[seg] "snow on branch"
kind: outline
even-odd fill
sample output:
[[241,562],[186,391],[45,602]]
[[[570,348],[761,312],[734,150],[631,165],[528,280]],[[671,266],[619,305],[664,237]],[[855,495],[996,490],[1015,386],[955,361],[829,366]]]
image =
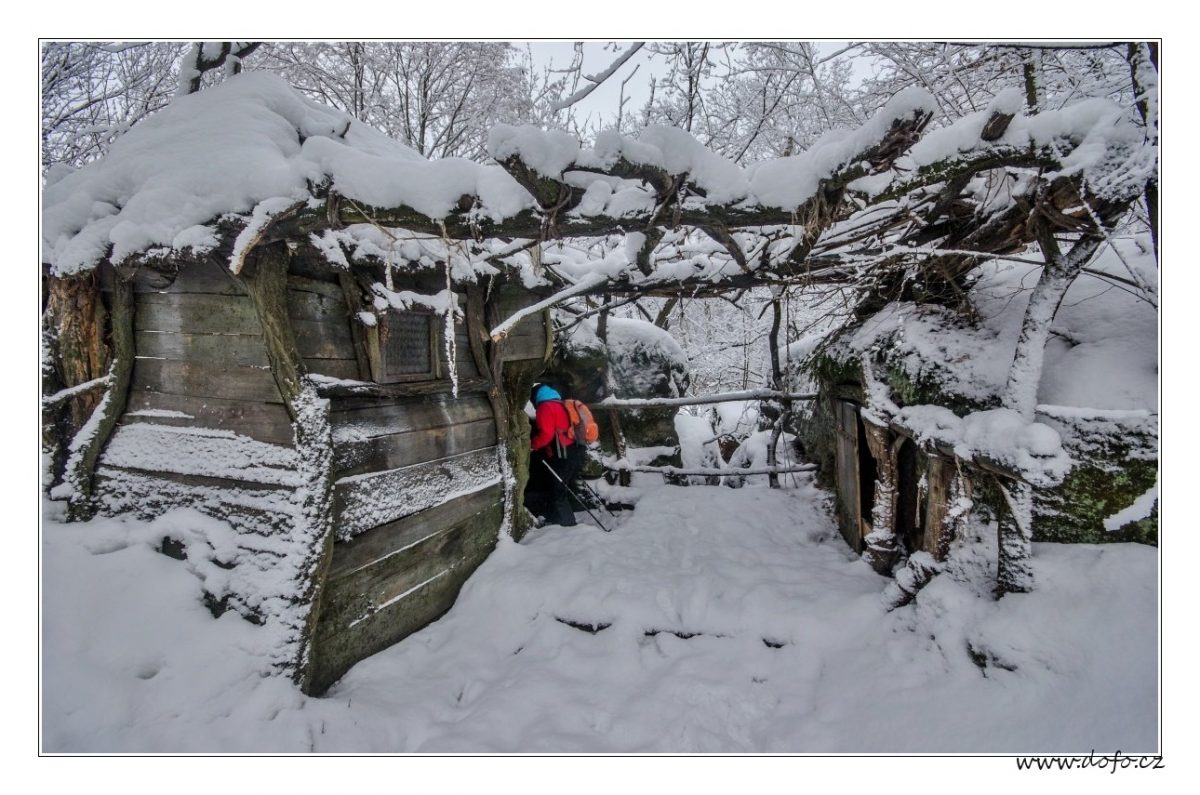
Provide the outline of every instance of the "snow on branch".
[[107,374],[72,387],[66,388],[55,393],[41,398],[42,407],[47,408],[95,389],[109,384],[112,380],[112,374]]
[[489,335],[494,342],[501,342],[515,326],[524,318],[538,313],[567,299],[594,290],[609,279],[604,273],[593,272],[587,275],[576,283],[565,289],[542,301],[524,308],[515,313],[490,331]]
[[671,466],[656,467],[646,466],[636,466],[624,461],[618,461],[605,465],[610,470],[650,473],[657,473],[674,476],[739,476],[773,474],[785,474],[815,471],[818,465],[812,464],[788,467],[732,468],[726,469],[704,468],[682,468]]
[[[643,234],[648,248],[638,252],[637,271],[600,261],[588,267],[606,275],[573,283],[560,300],[609,284],[637,291],[684,288],[719,289],[793,278],[846,280],[837,266],[848,261],[856,273],[879,258],[868,231],[834,254],[820,239],[833,225],[881,208],[869,225],[884,233],[900,222],[917,229],[915,244],[990,253],[1030,240],[1024,213],[1007,213],[1016,201],[984,199],[967,184],[975,173],[1025,169],[1022,195],[1047,195],[1049,214],[1062,231],[1076,232],[1095,223],[1076,211],[1082,184],[1101,218],[1110,217],[1137,195],[1156,161],[1141,129],[1105,100],[1088,100],[1033,116],[1020,116],[1004,92],[985,110],[926,134],[934,103],[927,91],[903,90],[859,128],[821,138],[801,154],[741,166],[711,150],[682,129],[651,125],[636,135],[603,132],[589,149],[567,132],[497,125],[488,140],[495,166],[451,158],[431,161],[342,114],[309,101],[273,75],[246,72],[157,114],[155,125],[137,125],[114,144],[108,156],[46,186],[44,194],[43,258],[59,276],[84,271],[105,260],[115,264],[159,250],[179,251],[205,225],[209,248],[233,249],[233,270],[255,245],[296,238],[310,241],[329,230],[362,223],[454,240],[598,237],[621,232]],[[663,227],[707,230],[722,238],[741,230],[796,238],[734,267],[707,269],[696,262],[652,256]],[[823,267],[814,270],[813,250],[827,251]],[[870,261],[846,260],[858,252]]]
[[568,97],[551,105],[550,110],[557,113],[583,100],[611,76],[635,54],[644,46],[645,42],[635,42],[632,46],[612,62],[604,71],[597,74],[583,76],[588,84]]
[[813,393],[791,393],[768,389],[757,389],[702,396],[695,396],[675,398],[629,399],[609,397],[595,405],[608,409],[628,409],[661,408],[720,403],[736,401],[759,400],[813,400],[818,396]]

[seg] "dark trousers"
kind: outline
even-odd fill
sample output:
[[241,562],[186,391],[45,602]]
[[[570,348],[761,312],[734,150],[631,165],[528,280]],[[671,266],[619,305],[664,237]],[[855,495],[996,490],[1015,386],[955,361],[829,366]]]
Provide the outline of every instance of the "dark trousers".
[[577,475],[582,461],[581,456],[574,455],[573,445],[568,448],[568,455],[564,457],[547,456],[540,450],[530,452],[530,475],[526,490],[525,504],[533,514],[543,517],[549,523],[565,526],[576,525],[573,508],[574,501],[567,487]]

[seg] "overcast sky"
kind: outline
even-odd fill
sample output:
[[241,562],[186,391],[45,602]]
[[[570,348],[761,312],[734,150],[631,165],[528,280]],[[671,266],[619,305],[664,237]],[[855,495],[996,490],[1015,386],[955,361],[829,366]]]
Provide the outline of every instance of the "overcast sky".
[[[622,81],[633,76],[625,86],[626,110],[632,112],[640,110],[649,98],[651,78],[664,76],[669,69],[665,63],[645,48],[636,53],[613,75],[576,106],[576,115],[581,126],[586,128],[603,127],[615,120],[620,99]],[[574,42],[570,41],[513,42],[523,49],[528,45],[536,67],[548,66],[561,69],[570,67],[575,55]],[[619,42],[614,45],[608,42],[583,42],[584,52],[583,74],[588,75],[602,72],[623,52],[632,44],[628,41]],[[831,41],[818,42],[818,47],[832,53],[844,47],[846,41]],[[862,73],[866,73],[867,65],[864,61]]]

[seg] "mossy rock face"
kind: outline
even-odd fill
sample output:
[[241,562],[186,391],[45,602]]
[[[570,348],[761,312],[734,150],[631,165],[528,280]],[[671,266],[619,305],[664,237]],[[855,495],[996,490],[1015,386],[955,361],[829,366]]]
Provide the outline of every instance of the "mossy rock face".
[[830,489],[834,489],[835,473],[835,448],[834,419],[830,400],[826,397],[821,397],[804,405],[798,405],[786,425],[785,430],[795,435],[799,448],[797,460],[804,460],[814,463],[818,466],[816,477],[819,484]]
[[926,367],[919,370],[915,375],[910,373],[907,367],[902,363],[888,360],[885,365],[884,378],[889,388],[892,399],[899,406],[906,406],[931,404],[943,406],[961,416],[971,412],[997,408],[1000,404],[999,398],[988,400],[962,395],[947,389],[939,376],[938,367]]
[[[621,318],[611,318],[607,346],[594,336],[594,326],[588,325],[568,337],[556,335],[554,355],[542,377],[563,388],[567,394],[593,405],[608,396],[608,384],[610,376],[614,393],[624,398],[644,399],[677,396],[685,393],[690,381],[683,352],[667,333],[648,323]],[[620,412],[619,419],[627,445],[631,447],[672,446],[679,444],[673,421],[678,409],[669,408]],[[602,448],[609,453],[615,452],[608,411],[594,409],[593,414],[599,428]]]
[[603,347],[598,345],[571,345],[556,337],[554,353],[542,376],[546,380],[564,389],[567,394],[589,404],[597,402],[606,396],[607,353]]
[[[1128,507],[1155,485],[1157,472],[1158,434],[1157,420],[1151,417],[1058,419],[1039,415],[1038,420],[1057,429],[1070,456],[1077,462],[1060,485],[1035,491],[1034,541],[1085,543],[1130,542],[1157,544],[1158,527],[1157,503],[1149,516],[1110,532],[1104,528],[1104,521]],[[820,397],[797,412],[788,429],[800,439],[806,458],[818,464],[818,482],[833,488],[834,472],[833,399],[844,399],[863,403],[861,360],[836,339],[804,364],[804,370],[815,380]],[[900,406],[932,404],[946,407],[959,415],[998,407],[998,396],[966,396],[946,387],[946,367],[940,363],[923,361],[918,368],[895,347],[893,337],[883,337],[875,343],[873,369],[888,387],[891,399]],[[987,521],[1006,509],[1003,497],[987,477],[975,478],[974,509]]]
[[1105,529],[1104,520],[1127,508],[1153,487],[1157,479],[1157,423],[1148,419],[1140,421],[1093,420],[1079,421],[1049,419],[1063,437],[1064,446],[1079,464],[1070,471],[1059,486],[1040,490],[1035,494],[1034,540],[1081,543],[1136,542],[1156,545],[1158,537],[1157,503],[1148,517],[1129,523],[1113,532]]

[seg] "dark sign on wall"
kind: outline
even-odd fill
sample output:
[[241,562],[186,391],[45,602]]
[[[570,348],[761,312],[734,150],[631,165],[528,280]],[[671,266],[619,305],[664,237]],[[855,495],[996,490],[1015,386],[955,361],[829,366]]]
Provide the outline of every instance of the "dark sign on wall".
[[428,312],[414,311],[390,311],[380,317],[377,328],[378,336],[378,356],[372,356],[376,382],[389,383],[436,378],[436,359],[434,345],[434,315]]

